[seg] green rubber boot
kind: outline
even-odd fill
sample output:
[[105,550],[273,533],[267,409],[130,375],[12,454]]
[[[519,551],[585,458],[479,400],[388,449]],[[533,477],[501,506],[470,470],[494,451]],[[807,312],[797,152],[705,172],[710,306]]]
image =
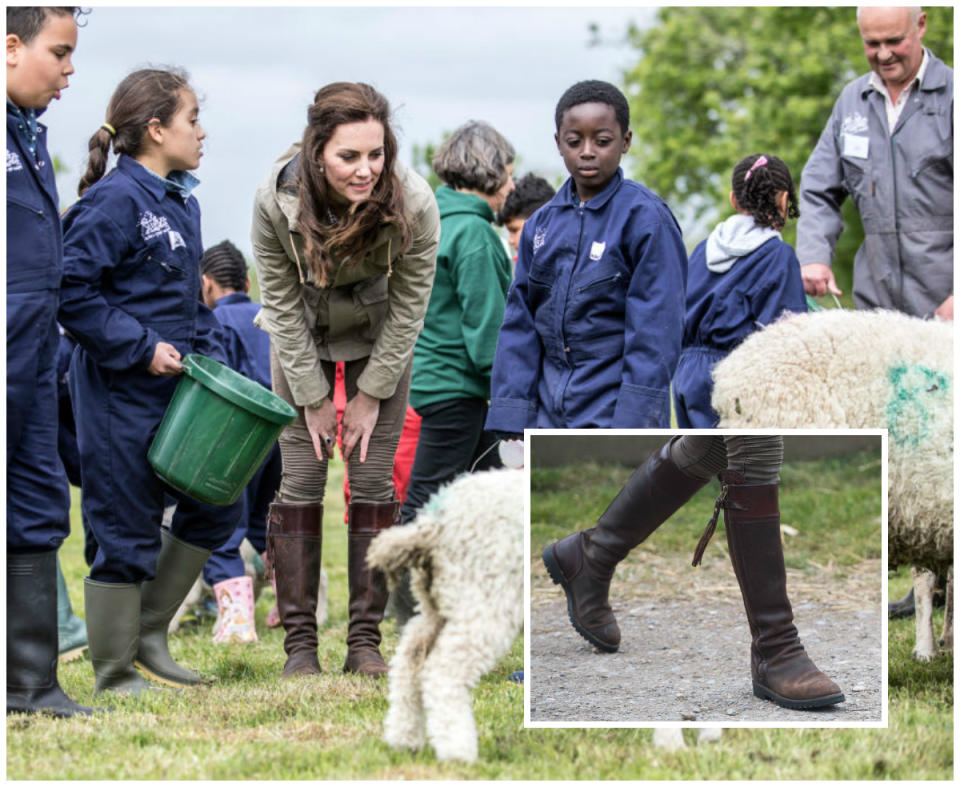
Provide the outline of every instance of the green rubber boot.
[[188,688],[208,681],[196,673],[179,665],[172,657],[169,651],[167,637],[170,622],[199,575],[210,554],[209,550],[191,545],[175,537],[165,529],[161,529],[162,546],[158,557],[155,578],[142,584],[139,645],[134,663],[146,676],[162,684],[176,688]]
[[89,651],[95,674],[95,693],[113,691],[124,694],[137,695],[152,688],[132,665],[138,646],[140,623],[141,585],[133,583],[106,583],[85,578],[84,585],[86,622],[89,641]]
[[74,613],[63,573],[60,564],[59,558],[57,558],[57,604],[58,626],[58,645],[59,661],[63,663],[78,659],[88,646],[86,626],[83,620]]

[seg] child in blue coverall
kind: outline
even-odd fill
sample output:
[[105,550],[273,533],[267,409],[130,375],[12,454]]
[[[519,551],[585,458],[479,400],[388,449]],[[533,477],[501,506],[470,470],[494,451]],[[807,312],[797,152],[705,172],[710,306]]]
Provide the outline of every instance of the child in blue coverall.
[[523,227],[514,282],[509,292],[492,372],[490,408],[486,424],[488,430],[514,434],[533,427],[669,427],[669,385],[680,351],[687,258],[678,224],[666,204],[645,186],[625,178],[618,164],[630,146],[629,107],[623,94],[611,84],[594,80],[577,83],[564,93],[555,109],[556,142],[570,176],[552,200],[533,214]]
[[91,714],[91,709],[74,703],[61,689],[57,675],[57,550],[69,532],[69,487],[58,454],[57,350],[59,339],[56,314],[63,260],[58,193],[44,125],[37,120],[52,100],[59,99],[74,71],[71,57],[77,43],[77,7],[7,7],[6,12],[7,69],[6,216],[6,654],[7,712],[27,713],[44,712],[60,717]]
[[786,220],[799,216],[794,184],[789,169],[781,159],[771,155],[755,154],[742,159],[733,170],[730,200],[736,214],[720,223],[693,251],[689,262],[683,348],[673,382],[673,393],[677,420],[679,428],[714,428],[720,419],[710,402],[713,385],[711,369],[754,331],[773,322],[786,311],[805,312],[807,308],[799,263],[794,251],[780,236]]
[[[200,676],[174,662],[167,647],[167,626],[212,551],[227,541],[239,522],[243,503],[220,507],[200,504],[161,482],[149,465],[146,454],[178,381],[183,354],[198,353],[225,362],[217,320],[201,300],[200,261],[202,253],[199,206],[191,191],[198,181],[186,171],[198,168],[204,133],[198,122],[198,101],[182,72],[144,68],[122,80],[108,105],[106,121],[90,140],[88,169],[80,181],[80,198],[64,216],[64,267],[59,322],[79,342],[70,366],[69,387],[75,415],[82,477],[82,509],[99,546],[84,587],[90,657],[96,674],[96,690],[138,694],[149,686],[140,673],[169,686],[188,687],[202,682]],[[169,531],[161,528],[165,492],[178,500],[177,512]],[[118,155],[116,167],[104,176],[110,144]]]
[[[280,484],[282,468],[279,446],[275,445],[249,482],[242,497],[244,513],[240,523],[227,543],[213,552],[203,569],[204,580],[214,589],[219,609],[218,623],[213,638],[214,643],[248,643],[257,641],[254,619],[255,598],[252,578],[245,574],[245,565],[240,553],[241,542],[246,538],[259,554],[266,552],[266,520],[269,507]],[[223,328],[223,342],[229,367],[271,390],[269,334],[252,323],[261,306],[247,295],[251,283],[243,255],[235,245],[226,240],[205,250],[200,266],[204,303],[211,309]]]

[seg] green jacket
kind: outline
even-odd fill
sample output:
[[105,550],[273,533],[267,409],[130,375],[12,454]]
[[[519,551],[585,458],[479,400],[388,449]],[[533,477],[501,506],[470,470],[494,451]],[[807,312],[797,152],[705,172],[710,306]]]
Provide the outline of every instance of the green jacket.
[[511,276],[510,261],[500,237],[491,225],[494,215],[488,204],[477,196],[458,192],[446,186],[442,186],[435,192],[441,219],[441,232],[436,274],[423,329],[415,347],[410,403],[415,408],[450,399],[476,397],[489,398],[491,370]]
[[410,359],[415,342],[422,327],[434,274],[439,233],[439,218],[436,202],[425,180],[397,161],[395,168],[404,190],[404,210],[412,235],[412,246],[406,254],[399,255],[399,230],[389,226],[382,230],[361,261],[347,264],[341,259],[331,287],[318,288],[304,257],[303,238],[298,229],[298,202],[295,166],[284,169],[299,152],[301,143],[294,144],[276,162],[256,193],[252,229],[252,244],[263,306],[254,323],[268,332],[296,404],[302,406],[326,398],[330,388],[321,367],[321,360],[354,360],[369,356],[369,362],[357,381],[359,389],[380,400],[391,396]]

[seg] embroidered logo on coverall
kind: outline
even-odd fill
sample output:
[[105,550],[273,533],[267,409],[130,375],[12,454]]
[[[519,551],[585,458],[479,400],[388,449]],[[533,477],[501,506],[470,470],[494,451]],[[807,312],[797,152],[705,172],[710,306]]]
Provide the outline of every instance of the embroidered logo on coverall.
[[864,132],[868,130],[868,122],[865,116],[858,112],[853,112],[845,117],[842,123],[841,133],[846,134],[854,134]]
[[157,216],[149,211],[144,211],[139,215],[138,224],[140,228],[142,240],[147,242],[165,233],[169,233],[171,229],[167,218],[162,216]]
[[17,153],[9,150],[6,151],[6,170],[8,173],[24,169],[22,161]]
[[605,249],[605,242],[593,242],[591,247],[590,254],[590,258],[592,261],[596,261],[600,260],[602,256]]
[[534,253],[536,252],[544,245],[546,237],[546,233],[545,229],[538,229],[534,236],[533,243],[533,249]]

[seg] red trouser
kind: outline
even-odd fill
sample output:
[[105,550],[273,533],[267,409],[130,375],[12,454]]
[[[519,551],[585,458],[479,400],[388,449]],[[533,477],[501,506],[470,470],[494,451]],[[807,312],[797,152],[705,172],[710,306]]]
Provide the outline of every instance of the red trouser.
[[[402,503],[405,499],[417,446],[421,419],[408,403],[402,432],[398,445],[393,468],[393,480],[396,491],[396,499]],[[342,453],[342,419],[346,404],[346,396],[344,384],[344,367],[342,362],[336,364],[336,380],[333,399],[338,418],[338,444]],[[350,497],[349,481],[345,467],[344,488],[345,503],[349,505]],[[348,509],[345,505],[345,523]],[[358,445],[354,450],[360,450]]]

